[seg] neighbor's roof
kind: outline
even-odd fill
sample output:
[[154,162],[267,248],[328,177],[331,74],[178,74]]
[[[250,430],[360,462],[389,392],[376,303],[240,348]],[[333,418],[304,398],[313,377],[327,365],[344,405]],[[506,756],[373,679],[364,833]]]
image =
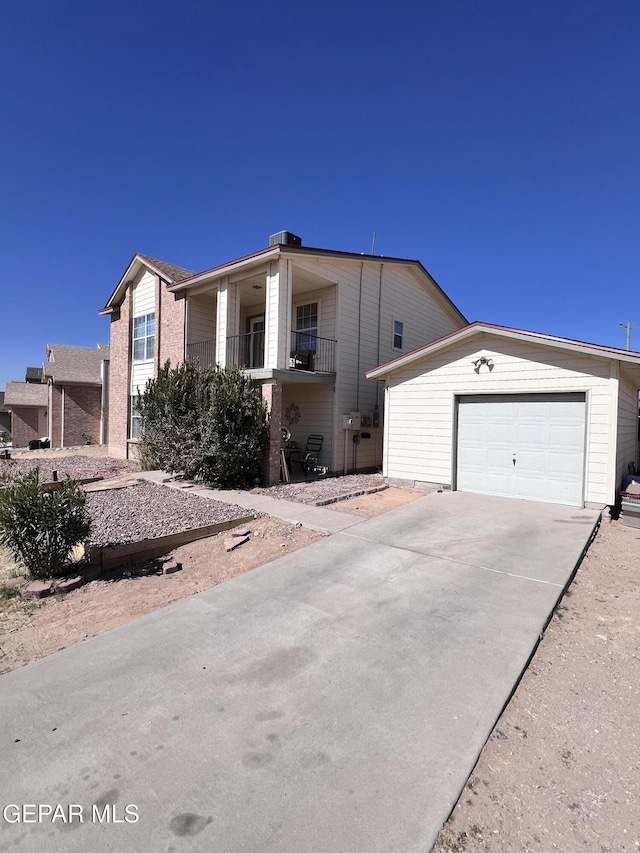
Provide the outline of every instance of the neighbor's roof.
[[48,390],[46,385],[34,383],[14,382],[6,382],[4,397],[5,406],[10,409],[17,407],[46,407],[48,402]]
[[103,314],[109,314],[119,303],[121,297],[127,286],[139,273],[145,267],[153,271],[169,284],[176,284],[187,278],[194,276],[194,272],[182,267],[144,255],[140,253],[136,253],[131,260],[120,280],[105,305],[98,313]]
[[587,355],[609,358],[627,362],[640,367],[640,353],[529,331],[480,322],[475,322],[409,352],[366,372],[366,377],[370,379],[380,379],[401,368],[475,335],[486,333],[494,336],[538,343],[546,346],[578,352]]
[[142,263],[155,269],[163,278],[172,277],[171,270],[179,277],[167,282],[168,290],[175,291],[185,289],[208,279],[223,276],[260,261],[283,254],[292,255],[329,257],[347,261],[384,263],[414,266],[428,278],[449,306],[462,321],[467,322],[464,316],[420,261],[413,259],[401,258],[308,247],[277,244],[213,267],[197,273],[188,271],[183,268],[155,260],[140,254],[135,255],[105,306],[99,313],[110,313],[118,303],[131,276],[136,270],[136,263]]
[[5,392],[0,392],[0,413],[4,413],[8,412],[8,408],[6,407],[4,399],[5,397]]
[[52,379],[54,383],[85,384],[101,384],[101,362],[109,359],[109,344],[98,344],[96,348],[74,346],[58,344],[47,344],[47,352],[49,360],[43,365],[45,377]]

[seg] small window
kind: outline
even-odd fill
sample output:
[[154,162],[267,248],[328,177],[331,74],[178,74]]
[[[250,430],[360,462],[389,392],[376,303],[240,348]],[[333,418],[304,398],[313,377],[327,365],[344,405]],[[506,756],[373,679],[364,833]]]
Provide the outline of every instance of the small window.
[[295,349],[300,352],[305,351],[315,351],[317,345],[318,327],[318,302],[315,302],[296,306],[295,337]]
[[131,416],[130,421],[130,439],[138,439],[141,437],[142,429],[142,421],[141,414],[138,408],[138,396],[131,396],[130,401]]
[[133,323],[133,361],[140,361],[151,360],[154,356],[155,332],[155,314],[151,313],[143,316],[134,318]]
[[393,348],[402,350],[403,346],[403,323],[398,321],[394,321],[393,334]]

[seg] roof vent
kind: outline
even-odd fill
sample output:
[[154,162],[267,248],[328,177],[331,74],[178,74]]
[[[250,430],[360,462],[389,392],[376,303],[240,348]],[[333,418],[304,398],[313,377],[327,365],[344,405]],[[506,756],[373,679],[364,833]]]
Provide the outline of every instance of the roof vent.
[[300,237],[288,231],[282,231],[274,234],[269,237],[269,245],[270,247],[278,245],[297,246],[301,246],[302,242]]

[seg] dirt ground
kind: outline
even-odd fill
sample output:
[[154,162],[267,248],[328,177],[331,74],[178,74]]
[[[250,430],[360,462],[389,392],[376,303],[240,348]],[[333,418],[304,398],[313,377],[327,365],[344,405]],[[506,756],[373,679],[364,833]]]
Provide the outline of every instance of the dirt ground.
[[390,487],[383,491],[367,495],[359,496],[328,505],[327,509],[348,513],[368,518],[376,516],[411,502],[424,495],[424,492],[408,490],[394,487]]
[[[225,551],[225,541],[230,533],[224,533],[188,544],[173,551],[171,556],[183,564],[183,571],[168,575],[155,574],[109,581],[96,581],[63,596],[54,596],[37,604],[27,603],[15,598],[5,600],[0,597],[0,673],[8,671],[169,604],[179,599],[201,591],[288,553],[293,552],[320,538],[321,534],[274,519],[262,518],[246,526],[252,533],[250,541],[231,553]],[[17,573],[12,562],[5,553],[0,559],[0,582]]]
[[640,575],[640,531],[605,519],[570,588],[558,608],[531,663],[489,739],[457,805],[433,849],[438,853],[496,853],[564,851],[594,851],[598,853],[623,853],[640,850]]

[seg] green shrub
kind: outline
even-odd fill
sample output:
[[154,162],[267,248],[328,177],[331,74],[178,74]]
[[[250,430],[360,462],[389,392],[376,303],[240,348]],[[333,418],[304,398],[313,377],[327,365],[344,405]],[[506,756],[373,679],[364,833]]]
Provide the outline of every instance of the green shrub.
[[142,435],[139,446],[139,458],[143,467],[182,473],[187,477],[227,487],[253,486],[260,481],[268,437],[266,407],[256,384],[239,369],[222,370],[218,368],[201,371],[192,363],[186,362],[173,370],[167,361],[155,380],[150,380],[137,403],[142,417]]
[[0,544],[6,547],[16,561],[22,563],[32,578],[48,578],[60,576],[68,565],[73,548],[84,541],[90,533],[91,521],[86,510],[86,495],[75,480],[65,480],[56,491],[42,492],[39,468],[35,469],[0,491]]

